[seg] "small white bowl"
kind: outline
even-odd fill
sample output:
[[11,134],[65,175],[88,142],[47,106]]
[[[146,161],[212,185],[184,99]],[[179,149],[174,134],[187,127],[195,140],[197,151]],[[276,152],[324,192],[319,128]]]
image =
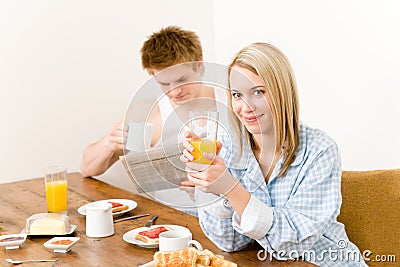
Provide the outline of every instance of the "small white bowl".
[[[44,243],[44,245],[46,248],[53,249],[55,253],[56,252],[63,253],[67,253],[71,248],[80,238],[78,237],[55,237],[51,239]],[[59,244],[53,244],[53,242],[57,242],[64,241],[66,240],[68,240],[73,241],[70,243],[65,245]]]
[[7,234],[9,235],[4,235],[0,236],[0,246],[5,246],[6,249],[18,249],[21,244],[25,242],[27,235],[25,234]]

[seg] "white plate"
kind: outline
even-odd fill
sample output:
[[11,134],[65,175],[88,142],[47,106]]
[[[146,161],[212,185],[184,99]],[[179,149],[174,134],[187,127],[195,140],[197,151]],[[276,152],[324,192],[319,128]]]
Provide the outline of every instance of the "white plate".
[[21,238],[23,239],[17,240],[16,240],[0,242],[0,246],[5,246],[7,250],[8,249],[18,249],[20,244],[21,245],[24,241],[25,242],[27,235],[25,234],[10,234],[6,235],[2,235],[0,236],[0,240],[3,240],[7,238],[15,238],[13,237]]
[[78,213],[82,215],[86,215],[86,206],[91,205],[96,203],[109,202],[115,202],[128,206],[129,208],[125,210],[113,213],[112,212],[113,216],[116,216],[121,215],[130,211],[136,208],[137,207],[137,203],[135,201],[126,199],[105,199],[107,200],[102,200],[89,203],[84,205],[79,208],[78,209]]
[[[76,225],[70,225],[70,229],[66,234],[62,235],[57,234],[49,235],[51,234],[41,235],[31,234],[27,234],[29,236],[61,236],[68,235],[73,233],[77,227]],[[25,227],[21,232],[21,234],[26,234],[26,230]]]
[[162,226],[169,228],[173,230],[185,230],[190,232],[191,231],[187,228],[182,226],[176,225],[153,225],[150,227],[142,227],[134,229],[128,232],[123,235],[123,240],[129,243],[137,245],[146,248],[157,248],[159,244],[157,243],[146,243],[140,240],[135,239],[134,237],[137,233],[154,228]]
[[[56,252],[65,253],[69,251],[74,244],[81,238],[78,237],[55,237],[51,239],[44,243],[44,245],[46,248],[53,249],[55,253]],[[52,244],[52,242],[56,241],[60,241],[61,240],[70,240],[73,242],[67,245],[56,244]]]

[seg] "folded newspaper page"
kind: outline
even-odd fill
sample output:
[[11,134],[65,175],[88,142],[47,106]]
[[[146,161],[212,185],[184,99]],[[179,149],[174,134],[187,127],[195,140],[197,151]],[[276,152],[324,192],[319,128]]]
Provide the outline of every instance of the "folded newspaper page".
[[137,184],[140,192],[148,192],[179,187],[182,180],[186,179],[187,174],[184,170],[186,165],[180,161],[180,156],[182,155],[183,145],[181,144],[172,144],[172,145],[157,147],[141,152],[130,151],[120,158],[129,176],[133,182]]

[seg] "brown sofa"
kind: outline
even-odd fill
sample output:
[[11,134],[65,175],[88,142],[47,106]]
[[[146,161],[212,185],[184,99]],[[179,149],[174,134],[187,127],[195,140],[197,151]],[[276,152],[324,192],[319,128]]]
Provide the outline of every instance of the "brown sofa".
[[367,261],[368,266],[400,266],[400,169],[394,169],[392,170],[356,171],[343,171],[342,176],[342,195],[343,201],[340,215],[338,220],[344,224],[350,240],[356,244],[364,255],[371,260]]

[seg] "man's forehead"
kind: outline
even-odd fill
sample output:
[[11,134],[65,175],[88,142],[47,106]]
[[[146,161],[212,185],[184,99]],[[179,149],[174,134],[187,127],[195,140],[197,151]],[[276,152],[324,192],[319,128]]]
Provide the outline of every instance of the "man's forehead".
[[153,74],[154,75],[156,80],[160,82],[163,81],[173,81],[178,80],[185,76],[194,72],[193,67],[193,65],[189,64],[178,64],[180,65],[176,65],[163,69],[154,69],[152,70]]

